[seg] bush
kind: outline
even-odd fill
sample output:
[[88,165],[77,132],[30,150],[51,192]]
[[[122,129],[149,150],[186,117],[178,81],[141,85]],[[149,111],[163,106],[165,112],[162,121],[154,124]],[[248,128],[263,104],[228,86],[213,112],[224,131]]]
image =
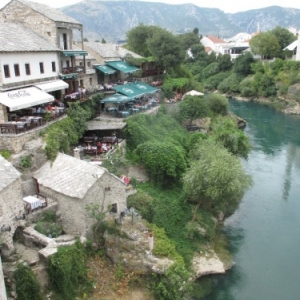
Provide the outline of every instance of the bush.
[[206,98],[206,100],[211,111],[216,114],[223,115],[227,115],[228,113],[228,102],[227,98],[221,95],[215,94],[209,94]]
[[14,276],[16,282],[16,286],[17,300],[43,300],[41,289],[40,285],[35,276],[31,268],[28,266],[22,264],[18,264],[17,266],[17,270],[15,271]]
[[20,160],[20,166],[23,168],[30,168],[32,163],[31,158],[31,156],[27,155],[29,156],[22,157]]
[[9,150],[1,150],[0,153],[1,156],[7,160],[11,157],[11,154]]

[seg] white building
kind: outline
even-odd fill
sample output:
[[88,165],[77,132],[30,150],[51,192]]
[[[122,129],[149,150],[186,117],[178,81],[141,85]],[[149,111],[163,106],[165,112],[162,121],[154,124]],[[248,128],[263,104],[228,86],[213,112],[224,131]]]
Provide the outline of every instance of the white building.
[[[60,50],[55,44],[40,36],[24,25],[15,23],[0,23],[0,123],[8,121],[9,113],[21,109],[53,101],[56,92],[68,87],[68,84],[58,79],[59,59]],[[50,91],[54,95],[48,94]]]

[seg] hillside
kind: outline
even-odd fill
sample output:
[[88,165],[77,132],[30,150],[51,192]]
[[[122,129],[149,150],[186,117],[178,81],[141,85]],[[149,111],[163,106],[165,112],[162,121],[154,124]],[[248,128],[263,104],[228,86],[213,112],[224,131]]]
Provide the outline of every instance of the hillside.
[[126,32],[141,23],[148,25],[157,25],[167,29],[174,33],[183,33],[188,31],[192,31],[195,27],[199,28],[199,33],[203,35],[211,34],[225,38],[230,37],[239,32],[245,32],[252,33],[257,31],[258,23],[261,31],[266,31],[273,28],[278,25],[284,27],[292,26],[300,29],[300,9],[285,8],[274,6],[232,14],[225,13],[221,10],[213,8],[202,8],[192,4],[186,4],[174,5],[154,2],[134,1],[97,1],[87,0],[70,6],[60,8],[64,13],[76,19],[84,25],[84,36],[91,41],[104,38],[110,42],[115,42],[126,39]]

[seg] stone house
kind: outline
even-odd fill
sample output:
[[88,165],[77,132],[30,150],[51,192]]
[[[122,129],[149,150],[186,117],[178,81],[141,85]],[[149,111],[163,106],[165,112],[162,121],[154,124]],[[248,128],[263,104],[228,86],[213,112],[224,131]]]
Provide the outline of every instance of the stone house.
[[19,224],[18,220],[22,215],[24,211],[24,207],[22,199],[23,195],[21,185],[21,173],[14,168],[12,164],[5,159],[0,155],[0,231],[1,235],[0,238],[2,241],[2,255],[8,255],[13,249],[13,236]]
[[59,153],[54,162],[48,162],[32,175],[36,181],[38,192],[52,200],[58,202],[58,210],[61,216],[63,228],[69,234],[76,236],[88,236],[91,232],[91,226],[95,221],[91,219],[87,210],[87,205],[98,204],[103,212],[119,214],[127,208],[126,204],[127,196],[126,185],[118,178],[103,168],[91,164],[87,162],[74,157]]
[[125,56],[128,55],[132,56],[134,58],[141,58],[143,57],[135,53],[124,48],[120,45],[113,44],[109,43],[91,42],[84,42],[84,46],[88,53],[92,55],[96,60],[94,67],[96,68],[98,77],[98,83],[106,83],[113,82],[119,80],[125,80],[127,76],[126,77],[126,73],[120,71],[110,67],[105,63],[112,61],[120,61],[124,60]]
[[[64,14],[57,9],[52,8],[47,5],[42,4],[25,0],[12,0],[0,10],[0,21],[4,20],[7,22],[17,20],[25,24],[38,34],[55,44],[60,50],[60,64],[58,69],[60,78],[68,83],[69,87],[66,93],[68,94],[78,90],[80,80],[85,78],[85,57],[88,53],[83,50],[83,25],[76,20]],[[83,68],[83,72],[79,72],[75,59],[78,56],[82,56],[84,63]],[[78,35],[78,30],[79,32],[81,48],[80,50],[74,50],[74,36]]]

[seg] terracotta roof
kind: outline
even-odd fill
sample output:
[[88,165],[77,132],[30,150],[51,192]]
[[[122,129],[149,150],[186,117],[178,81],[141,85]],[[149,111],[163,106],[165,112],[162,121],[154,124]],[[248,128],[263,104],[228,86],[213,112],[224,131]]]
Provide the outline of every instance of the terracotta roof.
[[213,50],[209,47],[205,47],[205,52],[209,52]]
[[87,162],[73,157],[65,154],[59,153],[57,157],[53,163],[49,161],[41,167],[38,171],[34,173],[33,177],[37,180],[39,184],[60,193],[68,196],[77,198],[82,199],[88,191],[95,183],[105,172],[105,169],[91,164]]
[[221,39],[217,38],[219,37],[211,36],[207,36],[207,38],[209,38],[212,42],[217,43],[225,43],[225,41]]
[[43,37],[39,35],[29,28],[21,24],[17,23],[0,23],[0,52],[50,52],[61,51],[55,44]]
[[21,173],[14,168],[14,166],[0,155],[0,191],[7,187],[8,186],[18,178],[21,176]]

